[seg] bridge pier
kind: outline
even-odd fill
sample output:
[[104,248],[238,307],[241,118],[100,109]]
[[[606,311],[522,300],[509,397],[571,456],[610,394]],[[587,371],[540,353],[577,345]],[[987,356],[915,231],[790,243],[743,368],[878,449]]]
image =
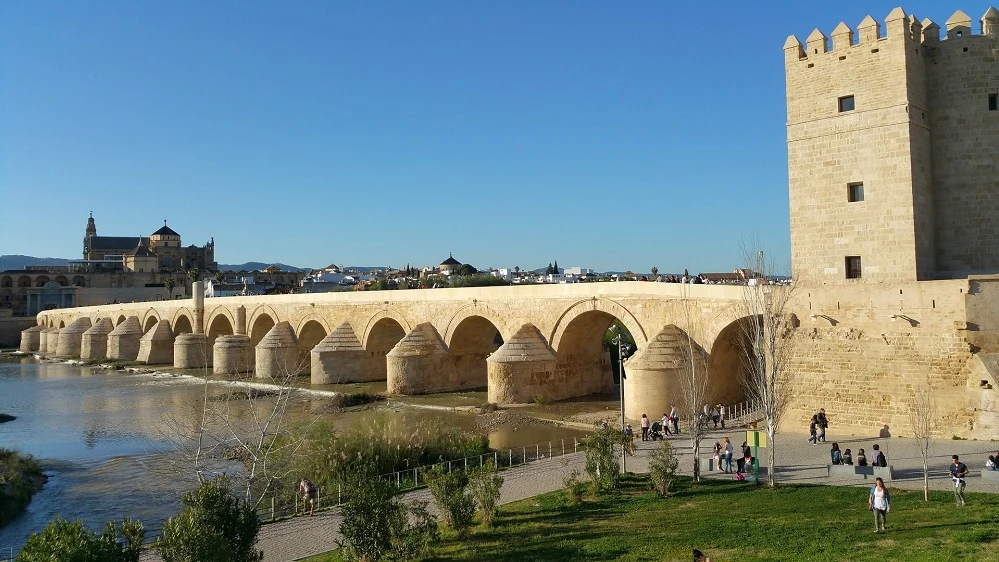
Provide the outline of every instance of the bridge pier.
[[175,368],[182,369],[192,369],[204,367],[212,365],[212,354],[208,353],[208,343],[207,336],[203,333],[185,333],[177,336],[173,343],[173,363]]
[[57,352],[59,336],[62,330],[58,328],[50,328],[43,337],[43,341],[45,345],[45,349],[44,350],[46,354],[53,355]]
[[26,353],[32,353],[40,350],[40,340],[42,328],[43,327],[35,325],[21,332],[21,339],[19,347],[19,351]]
[[168,322],[164,321],[159,321],[144,335],[141,337],[137,356],[137,360],[149,364],[173,364],[174,350],[174,339],[172,330]]
[[[679,378],[690,375],[692,349],[694,367],[702,378],[706,364],[706,355],[698,344],[689,345],[686,334],[675,326],[670,325],[665,327],[641,349],[625,363],[627,378],[624,385],[625,404],[625,416],[630,419],[638,419],[644,413],[654,420],[668,412],[673,404],[681,405],[684,401],[683,385]],[[715,400],[711,396],[705,400]]]
[[349,323],[344,322],[311,350],[311,384],[334,384],[360,382],[376,380],[378,375],[371,368],[371,361],[367,353],[360,343]]
[[57,347],[56,355],[63,357],[76,357],[81,355],[82,334],[92,327],[92,320],[88,317],[84,316],[76,319],[60,332]]
[[138,355],[140,340],[143,334],[139,319],[135,316],[130,316],[109,333],[108,338],[108,358],[117,361],[136,361]]
[[283,321],[276,324],[257,345],[255,351],[255,378],[275,378],[280,379],[298,374],[301,369],[298,363],[297,341],[292,327],[289,322]]
[[113,322],[108,318],[103,318],[82,334],[80,357],[82,361],[101,360],[107,358],[108,354],[108,343],[109,335],[114,329]]
[[532,324],[524,324],[515,334],[487,359],[488,385],[488,402],[498,404],[512,404],[529,403],[537,399],[548,402],[560,399],[565,390],[565,381],[556,380],[557,356],[538,329]]
[[253,358],[250,338],[244,334],[222,335],[216,339],[213,348],[213,374],[221,375],[251,372],[253,368]]
[[455,370],[446,345],[434,326],[429,323],[423,323],[418,325],[408,334],[386,355],[387,375],[387,392],[391,394],[408,395],[444,392],[483,386],[487,382],[483,381],[475,385],[462,379]]

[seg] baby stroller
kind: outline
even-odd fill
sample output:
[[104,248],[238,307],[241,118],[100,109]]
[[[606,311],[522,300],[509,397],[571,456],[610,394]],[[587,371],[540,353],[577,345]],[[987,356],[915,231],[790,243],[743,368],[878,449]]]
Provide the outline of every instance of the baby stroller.
[[663,425],[660,421],[656,421],[651,424],[649,435],[652,440],[665,440],[666,436]]

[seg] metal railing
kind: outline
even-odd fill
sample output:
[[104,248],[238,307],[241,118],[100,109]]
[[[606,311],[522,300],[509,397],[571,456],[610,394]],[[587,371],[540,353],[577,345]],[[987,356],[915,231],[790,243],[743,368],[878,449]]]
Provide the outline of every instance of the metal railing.
[[[393,483],[399,492],[414,490],[425,486],[424,472],[438,466],[443,466],[449,472],[457,470],[466,471],[484,466],[489,460],[500,470],[505,470],[541,460],[568,455],[582,450],[580,438],[573,437],[544,442],[513,448],[488,452],[475,456],[453,459],[384,474],[378,476]],[[272,494],[257,510],[257,514],[261,521],[272,521],[309,511],[308,504],[303,505],[303,495],[296,492],[292,501],[287,503],[278,501],[278,496]],[[315,510],[319,511],[341,506],[348,499],[349,491],[342,482],[326,487],[317,487],[317,493]]]

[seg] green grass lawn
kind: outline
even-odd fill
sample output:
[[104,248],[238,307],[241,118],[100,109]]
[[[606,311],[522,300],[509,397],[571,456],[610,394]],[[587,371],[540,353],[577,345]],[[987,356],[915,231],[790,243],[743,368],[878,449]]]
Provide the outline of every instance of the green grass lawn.
[[[717,561],[904,561],[999,560],[999,495],[967,493],[968,506],[957,508],[950,492],[931,492],[930,503],[924,503],[922,492],[892,489],[892,506],[886,534],[874,534],[873,516],[867,509],[867,489],[830,486],[786,486],[773,490],[733,481],[710,480],[694,487],[688,478],[680,481],[676,495],[665,500],[650,492],[645,476],[628,476],[620,489],[585,501],[579,506],[567,506],[561,492],[547,494],[502,507],[495,529],[476,529],[463,541],[446,534],[433,560],[595,561],[610,560],[691,560],[692,548],[698,548]],[[310,559],[314,562],[341,560],[336,552]]]

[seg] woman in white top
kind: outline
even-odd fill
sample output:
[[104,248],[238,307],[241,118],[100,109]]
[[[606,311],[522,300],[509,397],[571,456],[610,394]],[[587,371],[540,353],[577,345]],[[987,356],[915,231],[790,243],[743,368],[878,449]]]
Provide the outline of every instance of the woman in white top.
[[883,478],[877,477],[875,486],[870,490],[869,499],[869,509],[875,513],[875,533],[886,531],[886,518],[887,514],[890,510],[890,494],[884,485]]

